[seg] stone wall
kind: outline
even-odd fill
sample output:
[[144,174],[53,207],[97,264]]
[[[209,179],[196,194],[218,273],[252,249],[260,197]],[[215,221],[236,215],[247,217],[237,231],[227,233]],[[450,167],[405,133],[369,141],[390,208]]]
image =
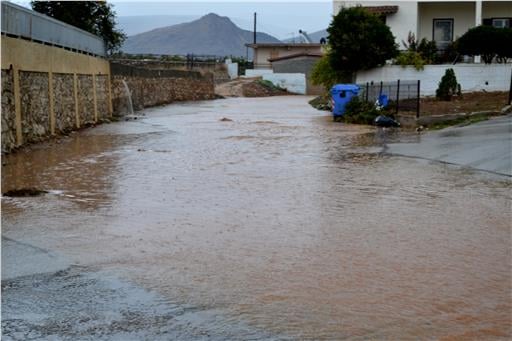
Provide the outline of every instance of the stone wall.
[[207,100],[215,98],[214,91],[214,80],[212,74],[202,74],[198,72],[191,71],[169,70],[153,70],[137,68],[129,66],[111,63],[112,85],[112,101],[114,114],[119,115],[126,114],[128,97],[126,93],[125,84],[127,85],[130,92],[134,110],[139,110],[148,107],[166,104],[178,101]]
[[66,133],[86,123],[92,123],[111,116],[110,93],[109,84],[110,66],[107,60],[32,41],[12,37],[2,36],[1,46],[2,118],[2,153],[6,153],[25,144],[40,141],[54,135]]
[[94,104],[93,79],[92,75],[78,75],[78,105],[80,126],[86,126],[94,123],[95,121]]
[[5,152],[9,150],[9,146],[12,146],[16,144],[16,132],[15,113],[14,94],[13,73],[11,68],[7,70],[1,70],[1,138],[2,152]]
[[49,84],[48,73],[38,72],[30,72],[20,71],[21,112],[22,134],[24,142],[30,143],[40,141],[46,136],[50,135],[49,94]]
[[56,133],[67,133],[76,127],[75,101],[74,98],[74,78],[73,74],[53,74],[53,90],[55,98],[54,111],[55,111]]
[[108,88],[109,86],[108,79],[108,75],[97,75],[96,78],[96,95],[97,107],[98,121],[102,121],[108,118],[109,114],[109,92]]

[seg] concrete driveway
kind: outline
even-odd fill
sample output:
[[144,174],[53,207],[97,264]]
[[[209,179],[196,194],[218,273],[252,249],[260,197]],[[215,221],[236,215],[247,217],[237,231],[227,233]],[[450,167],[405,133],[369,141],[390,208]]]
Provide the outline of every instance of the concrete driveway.
[[511,163],[512,155],[512,114],[468,126],[447,128],[443,130],[422,135],[418,143],[403,143],[389,144],[384,151],[394,155],[406,156],[439,161],[447,163],[460,165],[508,176],[512,176],[512,167]]

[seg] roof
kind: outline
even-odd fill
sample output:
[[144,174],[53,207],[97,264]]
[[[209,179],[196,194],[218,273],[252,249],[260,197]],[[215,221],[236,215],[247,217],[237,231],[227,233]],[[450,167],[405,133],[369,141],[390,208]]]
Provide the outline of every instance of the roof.
[[245,46],[253,48],[268,47],[315,47],[319,47],[323,46],[323,44],[317,43],[258,43],[254,44],[250,43],[249,44],[245,44]]
[[371,13],[379,15],[385,15],[394,14],[398,12],[398,10],[399,6],[363,6],[363,8],[364,8]]
[[279,57],[273,58],[269,58],[268,61],[272,62],[284,60],[297,58],[300,57],[316,57],[320,58],[324,55],[320,53],[316,53],[300,52],[302,53],[297,53]]

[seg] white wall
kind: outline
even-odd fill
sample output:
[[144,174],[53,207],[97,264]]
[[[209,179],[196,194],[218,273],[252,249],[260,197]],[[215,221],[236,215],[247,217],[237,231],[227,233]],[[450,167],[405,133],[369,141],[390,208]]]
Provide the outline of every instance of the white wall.
[[272,74],[274,70],[270,69],[246,69],[245,73],[245,77],[258,77],[262,76],[266,74]]
[[263,75],[263,80],[267,80],[272,82],[274,84],[283,88],[292,93],[301,94],[306,94],[306,79],[305,74],[299,73],[268,73]]
[[403,49],[402,41],[407,41],[408,33],[411,32],[418,36],[418,1],[345,1],[333,0],[333,14],[336,15],[342,7],[350,7],[358,5],[367,6],[398,6],[398,13],[387,15],[386,19],[386,23],[390,28],[400,49]]
[[416,71],[413,66],[404,67],[396,65],[390,65],[370,70],[358,72],[356,80],[357,83],[376,82],[384,81],[384,82],[400,80],[421,80],[421,96],[433,96],[443,75],[448,68],[454,69],[455,74],[463,92],[479,91],[483,90],[490,91],[508,91],[510,86],[512,67],[510,64],[493,64],[489,65],[481,64],[461,64],[459,65],[428,65],[421,71]]
[[229,74],[230,79],[233,79],[238,78],[238,63],[234,63],[230,60],[232,59],[227,59],[225,63],[227,68],[228,76]]

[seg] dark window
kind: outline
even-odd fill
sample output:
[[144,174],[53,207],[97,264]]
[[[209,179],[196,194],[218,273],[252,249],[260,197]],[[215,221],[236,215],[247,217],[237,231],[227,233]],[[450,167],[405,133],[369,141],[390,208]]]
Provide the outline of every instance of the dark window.
[[453,32],[454,20],[450,18],[451,19],[433,19],[433,39],[436,43],[439,49],[443,49],[447,47],[453,40]]
[[502,28],[508,28],[512,27],[512,18],[508,17],[509,18],[504,17],[502,18],[484,18],[482,21],[483,25],[488,26],[492,26]]

